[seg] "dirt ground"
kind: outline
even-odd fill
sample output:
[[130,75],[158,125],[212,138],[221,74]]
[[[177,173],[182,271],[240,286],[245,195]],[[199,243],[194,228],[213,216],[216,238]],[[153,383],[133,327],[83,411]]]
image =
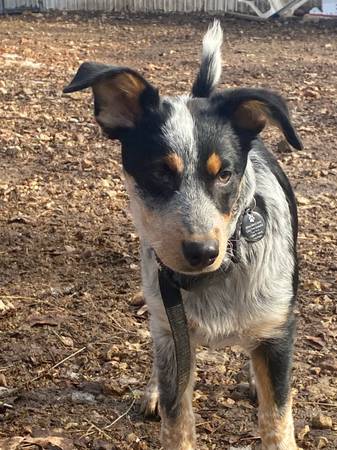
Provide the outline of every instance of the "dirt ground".
[[[102,138],[93,119],[90,92],[62,95],[62,90],[82,61],[93,60],[136,68],[166,94],[188,92],[198,65],[201,39],[210,19],[204,16],[143,17],[105,16],[92,17],[75,15],[45,16],[0,17],[0,321],[0,450],[23,448],[36,449],[159,449],[159,422],[146,422],[138,412],[139,400],[150,373],[151,361],[151,342],[147,326],[147,311],[134,297],[140,287],[138,242],[127,207],[127,198],[123,185],[118,144]],[[294,364],[294,412],[299,444],[304,449],[337,449],[337,315],[336,296],[337,251],[336,204],[337,174],[337,26],[305,24],[299,21],[286,23],[260,23],[224,18],[223,87],[242,86],[264,86],[280,91],[288,99],[296,126],[305,146],[304,152],[283,152],[279,131],[267,131],[266,138],[291,179],[298,197],[300,220],[299,246],[301,277],[298,307],[298,332]],[[243,367],[247,359],[238,348],[199,353],[195,400],[199,449],[259,448],[256,409],[249,400]]]

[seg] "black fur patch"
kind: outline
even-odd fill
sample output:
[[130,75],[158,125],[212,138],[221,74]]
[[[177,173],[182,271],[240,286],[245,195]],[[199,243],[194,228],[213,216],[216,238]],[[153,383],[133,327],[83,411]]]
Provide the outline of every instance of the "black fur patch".
[[293,346],[295,330],[296,325],[294,316],[290,316],[287,323],[283,337],[266,341],[260,344],[256,351],[262,355],[265,361],[273,389],[275,402],[278,408],[282,409],[287,402],[289,393],[293,352]]

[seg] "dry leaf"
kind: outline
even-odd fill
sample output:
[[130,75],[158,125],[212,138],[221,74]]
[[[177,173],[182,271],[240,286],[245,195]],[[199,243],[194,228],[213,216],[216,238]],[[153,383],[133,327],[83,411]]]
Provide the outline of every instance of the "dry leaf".
[[143,316],[146,312],[147,314],[148,308],[147,304],[145,304],[137,311],[136,315],[137,313],[137,316]]
[[51,315],[42,315],[36,314],[31,316],[27,319],[31,327],[48,325],[51,326],[57,326],[61,323],[61,319]]
[[72,440],[58,436],[38,437],[17,437],[8,438],[4,439],[0,439],[0,450],[20,450],[35,445],[40,447],[43,449],[50,450],[52,445],[54,450],[74,450],[74,445]]
[[314,347],[323,348],[326,344],[324,340],[322,338],[313,336],[305,336],[306,340],[310,342],[309,343],[314,345]]
[[3,298],[1,299],[0,300],[0,316],[3,316],[8,313],[14,310],[15,308],[15,307],[12,302],[9,299]]

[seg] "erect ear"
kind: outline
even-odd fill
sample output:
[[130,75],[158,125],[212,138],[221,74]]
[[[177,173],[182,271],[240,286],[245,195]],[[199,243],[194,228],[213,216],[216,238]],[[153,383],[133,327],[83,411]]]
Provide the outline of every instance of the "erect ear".
[[121,129],[134,127],[137,121],[140,119],[146,108],[154,108],[158,106],[159,102],[159,96],[158,91],[154,88],[140,75],[131,69],[122,67],[117,67],[91,62],[85,62],[79,68],[74,78],[68,86],[64,88],[63,92],[66,93],[82,90],[91,86],[94,96],[95,116],[97,121],[111,137],[115,137],[116,132]]
[[285,100],[277,94],[271,91],[263,89],[235,89],[226,91],[224,94],[214,96],[213,101],[219,113],[228,117],[236,128],[246,131],[256,135],[261,132],[268,122],[278,127],[283,133],[289,143],[295,148],[299,150],[303,148],[301,141],[291,122],[288,109]]

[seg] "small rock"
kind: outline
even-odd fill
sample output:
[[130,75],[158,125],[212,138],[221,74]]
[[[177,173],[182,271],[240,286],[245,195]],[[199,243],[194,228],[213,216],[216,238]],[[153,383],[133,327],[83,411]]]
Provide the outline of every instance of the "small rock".
[[318,429],[331,429],[332,427],[332,421],[331,417],[323,415],[324,414],[320,414],[318,415],[313,417],[312,420],[312,427]]
[[71,395],[71,400],[73,403],[82,404],[90,404],[95,403],[95,398],[93,394],[85,392],[74,391]]
[[305,425],[297,434],[298,440],[302,441],[306,435],[310,432],[310,427],[307,425]]
[[328,439],[325,437],[319,437],[318,441],[317,442],[317,448],[318,450],[323,448],[327,446],[328,443]]

